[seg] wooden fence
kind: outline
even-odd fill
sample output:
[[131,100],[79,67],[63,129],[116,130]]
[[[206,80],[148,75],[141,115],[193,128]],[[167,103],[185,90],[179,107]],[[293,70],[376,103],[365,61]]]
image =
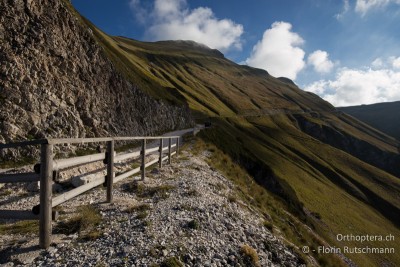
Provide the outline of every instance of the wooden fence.
[[[109,204],[113,201],[113,184],[133,175],[141,172],[141,179],[144,180],[146,173],[145,168],[157,163],[160,169],[166,159],[170,165],[172,156],[179,153],[180,140],[180,136],[159,136],[157,137],[115,137],[97,138],[65,139],[45,139],[6,144],[0,144],[0,149],[21,147],[35,145],[41,145],[40,159],[40,163],[35,165],[34,172],[29,173],[5,174],[0,174],[0,183],[8,183],[31,182],[40,181],[40,204],[33,207],[32,211],[0,210],[0,218],[21,220],[30,219],[39,219],[39,246],[42,248],[48,248],[51,242],[51,234],[52,230],[51,223],[52,219],[56,219],[52,209],[57,206],[91,189],[100,185],[104,185],[107,187],[106,194],[106,199]],[[105,177],[101,176],[91,182],[78,187],[55,197],[52,196],[52,182],[56,175],[60,170],[103,160],[107,167],[107,173]],[[54,159],[53,147],[57,145],[68,144],[72,144],[95,143],[106,143],[107,147],[105,153],[101,153],[64,159]],[[137,168],[127,171],[115,177],[114,163],[117,162],[131,159],[141,157],[141,166]],[[141,147],[140,151],[128,153],[115,153],[115,142],[119,141],[141,141]],[[147,163],[145,161],[146,156],[154,152],[158,152],[158,158]],[[148,141],[160,141],[158,146],[151,148],[147,148]],[[168,142],[166,147],[164,140]]]

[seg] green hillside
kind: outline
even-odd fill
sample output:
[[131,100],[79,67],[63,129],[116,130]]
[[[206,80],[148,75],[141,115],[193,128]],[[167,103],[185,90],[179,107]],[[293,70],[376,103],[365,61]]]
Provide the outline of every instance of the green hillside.
[[[120,37],[108,36],[84,19],[113,63],[130,81],[155,98],[161,98],[178,104],[187,103],[198,122],[212,120],[213,127],[201,134],[203,139],[214,144],[242,165],[258,184],[268,190],[261,193],[270,194],[301,222],[299,226],[283,219],[282,211],[275,210],[266,202],[257,204],[267,213],[271,214],[274,224],[278,225],[288,240],[300,249],[304,245],[310,245],[314,248],[323,241],[337,247],[350,246],[399,247],[398,238],[393,242],[340,242],[335,239],[337,234],[370,235],[392,235],[399,237],[400,191],[400,172],[396,167],[400,163],[399,142],[350,116],[337,111],[332,105],[311,93],[305,92],[285,79],[276,79],[263,70],[239,65],[226,59],[221,53],[190,41],[170,41],[147,43]],[[378,266],[384,264],[395,266],[400,264],[400,254],[345,254],[360,266]],[[337,266],[332,255],[321,255],[315,252],[314,256],[322,266]],[[308,233],[305,229],[315,232],[318,237]]]
[[343,107],[337,108],[340,110],[364,122],[385,133],[396,138],[398,140],[400,140],[400,123],[398,122],[400,111],[400,102],[379,103],[377,104],[354,106],[347,107]]

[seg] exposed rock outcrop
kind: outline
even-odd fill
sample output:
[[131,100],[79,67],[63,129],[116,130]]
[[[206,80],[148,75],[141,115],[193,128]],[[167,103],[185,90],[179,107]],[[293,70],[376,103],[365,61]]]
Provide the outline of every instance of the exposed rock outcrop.
[[86,137],[116,135],[120,136],[131,135],[153,134],[188,126],[192,123],[187,106],[177,107],[154,99],[145,94],[136,86],[128,82],[115,68],[93,36],[92,32],[71,9],[68,3],[61,0],[49,1],[14,0],[16,1],[0,0],[0,142],[31,138],[58,137]]

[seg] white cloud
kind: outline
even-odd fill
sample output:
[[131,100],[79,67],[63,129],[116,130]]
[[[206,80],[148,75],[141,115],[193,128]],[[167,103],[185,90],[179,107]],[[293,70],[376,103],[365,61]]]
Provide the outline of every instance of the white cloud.
[[146,22],[146,18],[148,15],[148,10],[147,12],[146,8],[142,7],[140,0],[130,0],[129,5],[132,11],[134,11],[135,16],[138,21],[143,24]]
[[291,31],[292,25],[286,22],[274,22],[271,28],[266,30],[263,35],[263,37],[253,48],[252,54],[246,59],[245,63],[251,66],[265,69],[272,75],[277,77],[282,76],[295,80],[297,75],[305,66],[304,57],[305,53],[299,46],[303,44],[304,42],[300,35]]
[[384,68],[380,69],[353,69],[343,68],[338,71],[334,80],[321,80],[313,83],[305,87],[305,91],[310,91],[318,94],[326,100],[330,102],[335,106],[347,106],[400,100],[400,72],[393,69]]
[[336,19],[341,20],[344,16],[350,9],[350,5],[349,0],[343,0],[343,9],[341,13],[335,15]]
[[308,64],[312,65],[315,71],[321,73],[330,73],[334,66],[334,63],[330,60],[329,59],[329,55],[326,51],[316,50],[308,56],[308,61],[307,59]]
[[371,64],[372,67],[375,68],[382,68],[385,64],[381,58],[376,58]]
[[307,91],[320,95],[325,93],[326,90],[329,85],[329,81],[323,80],[319,80],[309,85],[308,84],[304,90]]
[[[188,8],[186,0],[155,0],[152,10],[147,10],[148,29],[146,33],[147,38],[151,40],[192,40],[206,45],[212,48],[219,49],[225,51],[233,48],[237,49],[241,49],[241,36],[243,32],[243,26],[228,19],[218,19],[210,8],[204,7],[200,7],[192,10]],[[139,0],[131,0],[131,7],[135,14],[140,17],[144,8],[141,4]]]
[[[392,64],[393,68],[400,69],[400,57],[396,58],[392,58]],[[400,91],[400,88],[399,89]]]
[[400,4],[400,0],[357,0],[356,2],[355,11],[363,16],[370,10],[373,9],[380,8],[384,8],[390,4],[392,3],[396,4]]

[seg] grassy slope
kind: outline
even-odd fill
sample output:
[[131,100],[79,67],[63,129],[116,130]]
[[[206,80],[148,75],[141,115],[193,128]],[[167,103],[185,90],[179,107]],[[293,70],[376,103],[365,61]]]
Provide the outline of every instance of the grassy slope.
[[[268,170],[267,174],[260,174],[256,181],[268,187],[268,178],[278,182],[288,203],[292,204],[292,210],[304,221],[315,226],[323,238],[333,245],[335,234],[385,234],[390,233],[399,236],[400,232],[393,219],[400,207],[400,184],[398,179],[339,150],[318,141],[298,130],[291,113],[302,114],[315,123],[339,129],[354,137],[365,141],[385,151],[397,153],[397,142],[383,135],[374,129],[351,118],[337,114],[332,106],[318,97],[272,77],[264,71],[235,64],[226,59],[216,51],[196,46],[189,42],[167,42],[145,43],[120,37],[109,37],[86,21],[112,61],[128,79],[156,98],[166,99],[177,104],[188,103],[198,120],[213,116],[218,127],[206,132],[206,136],[234,158],[256,163]],[[370,255],[347,255],[362,266],[373,266],[387,259],[393,263],[400,263],[400,255]],[[321,221],[300,210],[301,205],[307,210],[321,215]],[[395,246],[396,244],[385,243],[378,246]],[[246,117],[242,114],[254,114],[260,116]],[[367,244],[362,245],[377,246],[377,243]],[[384,206],[389,203],[389,207],[383,210]],[[264,115],[269,112],[275,116]]]
[[398,122],[398,117],[400,113],[400,102],[393,102],[389,103],[383,103],[368,105],[345,107],[337,108],[372,126],[391,136],[395,137],[398,140],[400,140],[400,125]]
[[[289,86],[259,70],[241,67],[210,51],[191,50],[189,45],[185,43],[164,42],[153,44],[143,44],[115,36],[114,43],[132,64],[132,71],[163,87],[149,87],[150,93],[156,96],[163,90],[163,95],[173,88],[183,95],[191,108],[198,115],[229,118],[229,127],[220,122],[220,134],[225,140],[231,138],[226,150],[234,144],[238,149],[231,155],[240,155],[246,152],[273,170],[274,176],[289,186],[283,190],[290,192],[292,188],[296,194],[293,201],[303,203],[306,209],[321,215],[322,221],[317,223],[324,226],[321,232],[325,239],[334,242],[336,234],[399,234],[398,226],[394,226],[394,217],[400,206],[400,188],[398,179],[343,152],[321,143],[297,130],[288,114],[283,113],[272,116],[266,116],[243,118],[236,114],[253,112],[261,114],[266,109],[272,109],[299,113],[311,109],[322,115],[312,119],[321,124],[332,125],[387,151],[396,152],[395,142],[387,138],[378,138],[380,133],[369,127],[355,122],[347,123],[339,118],[329,104],[292,86]],[[364,266],[372,266],[384,260],[378,255],[351,255],[352,259]],[[379,212],[388,202],[395,206],[384,214]],[[399,255],[389,255],[390,261],[400,262]],[[223,141],[215,138],[213,140],[223,147]],[[377,204],[377,196],[383,196]],[[236,141],[241,138],[242,146]],[[355,242],[348,245],[360,245]],[[370,242],[370,246],[377,245]]]
[[[222,149],[233,154],[246,152],[251,157],[257,158],[272,169],[273,175],[286,180],[296,193],[295,197],[287,194],[286,199],[297,199],[304,204],[305,209],[320,215],[322,220],[311,219],[320,231],[320,235],[332,245],[344,246],[335,242],[335,234],[388,234],[399,235],[399,228],[376,209],[372,207],[374,202],[370,195],[366,195],[364,189],[358,185],[362,184],[372,190],[376,196],[381,196],[398,208],[400,204],[400,188],[398,179],[330,146],[323,144],[288,127],[286,132],[281,130],[284,126],[271,122],[270,118],[257,118],[256,125],[264,125],[266,131],[262,132],[259,127],[255,128],[253,123],[243,119],[230,123],[223,123],[205,135],[211,135],[210,140],[215,140],[221,145]],[[383,259],[378,256],[370,255],[350,255],[350,257],[362,266],[375,266]],[[390,262],[399,262],[398,256],[389,254]],[[395,246],[395,243],[382,243],[377,246]],[[242,145],[231,146],[239,138]],[[349,242],[345,245],[359,246],[360,244]],[[237,125],[241,125],[245,130],[241,131],[237,129]],[[364,243],[363,245],[376,246],[376,243]],[[229,136],[223,133],[230,132]],[[218,139],[223,135],[223,140]],[[339,171],[337,166],[342,166]],[[391,218],[396,217],[396,212]],[[377,174],[381,177],[376,179]]]

